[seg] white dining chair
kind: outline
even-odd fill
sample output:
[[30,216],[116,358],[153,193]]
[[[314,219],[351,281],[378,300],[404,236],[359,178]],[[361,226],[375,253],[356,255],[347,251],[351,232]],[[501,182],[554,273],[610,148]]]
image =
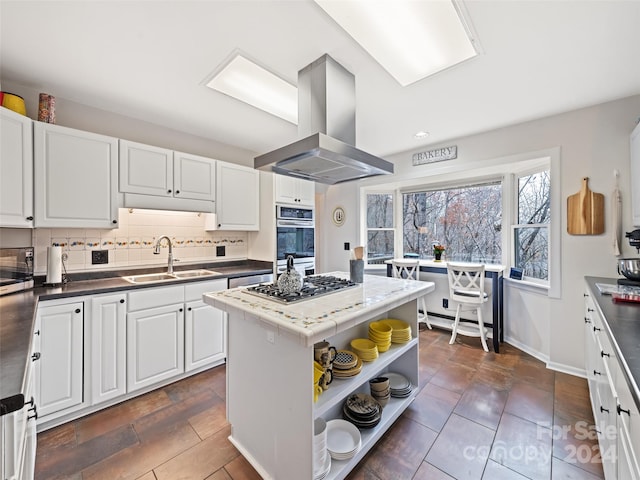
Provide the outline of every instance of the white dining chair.
[[[485,290],[485,266],[481,264],[468,264],[447,262],[447,270],[450,300],[457,303],[456,313],[452,331],[452,335],[449,343],[453,344],[458,334],[481,338],[483,349],[488,352],[488,348],[486,340],[487,330],[483,324],[482,306],[488,299],[488,295]],[[477,327],[470,328],[465,325],[460,326],[460,318],[462,310],[473,311],[477,312]]]
[[[405,259],[399,259],[395,260],[392,260],[392,274],[393,278],[400,278],[419,281],[419,260]],[[418,324],[425,324],[430,329],[432,329],[427,312],[425,296],[423,296],[418,298]]]

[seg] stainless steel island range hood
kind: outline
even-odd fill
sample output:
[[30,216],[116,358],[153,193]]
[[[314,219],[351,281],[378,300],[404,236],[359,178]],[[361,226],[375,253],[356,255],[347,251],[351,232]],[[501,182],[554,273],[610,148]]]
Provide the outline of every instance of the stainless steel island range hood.
[[329,56],[325,55],[298,72],[298,133],[302,139],[273,151],[254,158],[254,168],[327,184],[335,184],[373,176],[393,173],[394,164],[358,149],[355,146],[355,77]]

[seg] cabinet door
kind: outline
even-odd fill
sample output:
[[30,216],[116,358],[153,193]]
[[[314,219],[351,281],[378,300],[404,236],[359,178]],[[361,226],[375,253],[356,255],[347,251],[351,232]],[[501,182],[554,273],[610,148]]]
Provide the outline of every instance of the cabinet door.
[[40,359],[36,364],[36,398],[39,418],[83,403],[83,302],[62,305],[38,307],[37,315],[40,326]]
[[92,297],[90,369],[91,375],[91,397],[92,405],[126,394],[126,318],[125,301],[126,293]]
[[32,138],[32,123],[31,119],[0,106],[0,224],[4,227],[33,227],[33,169]]
[[174,196],[180,198],[200,200],[215,201],[216,175],[216,160],[189,154],[178,152],[174,152]]
[[274,175],[275,181],[275,199],[276,203],[284,203],[303,206],[314,206],[315,202],[315,184],[313,182],[277,174]]
[[117,139],[41,122],[34,122],[34,175],[35,227],[108,228],[116,228],[118,221],[118,194],[117,190],[118,146]]
[[127,313],[127,391],[131,392],[173,377],[184,372],[184,303]]
[[218,229],[245,231],[259,231],[259,171],[250,168],[225,162],[217,161],[216,193]]
[[170,197],[173,197],[173,151],[166,149],[123,140],[120,140],[119,175],[119,192]]
[[199,300],[186,303],[185,330],[185,370],[190,371],[200,367],[222,361],[226,356],[225,340],[226,336],[226,313]]
[[631,179],[630,184],[632,192],[632,224],[637,227],[640,227],[640,122],[632,132],[630,142],[630,167]]

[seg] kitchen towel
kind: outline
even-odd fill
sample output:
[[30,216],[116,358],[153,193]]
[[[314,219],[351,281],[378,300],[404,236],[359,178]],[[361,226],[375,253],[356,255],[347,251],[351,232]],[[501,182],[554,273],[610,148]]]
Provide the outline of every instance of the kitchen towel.
[[47,267],[46,284],[57,285],[62,283],[62,247],[58,246],[49,246],[47,252]]

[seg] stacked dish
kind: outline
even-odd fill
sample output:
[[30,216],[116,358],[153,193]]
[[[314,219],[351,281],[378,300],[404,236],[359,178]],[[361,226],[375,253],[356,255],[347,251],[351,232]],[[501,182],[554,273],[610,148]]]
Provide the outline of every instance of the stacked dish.
[[400,398],[408,397],[411,393],[413,388],[411,382],[405,377],[398,373],[394,373],[390,372],[385,374],[385,377],[389,379],[390,395],[391,397]]
[[333,378],[349,378],[361,373],[363,362],[355,353],[347,350],[338,350],[333,364]]
[[382,353],[387,351],[390,347],[391,343],[391,339],[393,328],[389,325],[385,323],[379,322],[373,322],[369,324],[368,336],[370,340],[374,342],[377,346],[378,352]]
[[388,403],[390,396],[390,386],[389,379],[383,376],[370,379],[369,383],[371,395],[383,408]]
[[338,419],[327,421],[327,448],[331,458],[338,460],[346,460],[351,458],[361,449],[361,437],[360,432],[356,426],[346,420]]
[[331,457],[328,453],[327,446],[327,424],[325,420],[321,418],[317,418],[314,422],[314,435],[313,454],[314,476],[314,480],[320,480],[324,479],[331,469]]
[[347,420],[359,428],[373,428],[379,423],[382,415],[382,407],[371,395],[363,393],[354,393],[347,398],[343,405],[343,418]]
[[378,358],[378,349],[376,343],[368,339],[358,338],[351,341],[351,347],[362,361],[367,362],[373,361]]
[[383,323],[388,325],[392,327],[391,342],[397,344],[401,344],[409,342],[411,339],[411,328],[410,324],[402,320],[394,319],[384,319],[379,321],[379,323]]

